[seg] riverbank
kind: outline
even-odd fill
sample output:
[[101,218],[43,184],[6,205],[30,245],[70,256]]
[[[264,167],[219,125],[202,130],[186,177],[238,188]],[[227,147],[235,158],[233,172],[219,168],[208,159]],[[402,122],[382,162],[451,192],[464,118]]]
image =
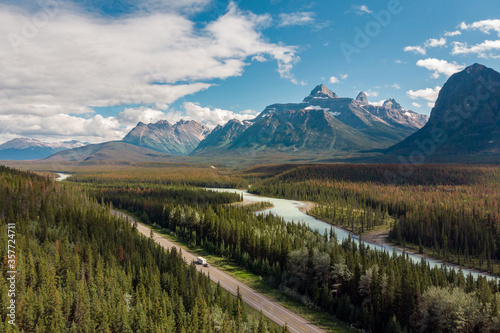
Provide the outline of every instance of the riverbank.
[[299,201],[304,204],[306,205],[304,206],[299,208],[300,211],[307,214],[309,211],[317,206],[317,204],[313,202],[307,201]]
[[339,226],[328,222],[308,214],[309,215],[325,223],[327,223],[337,228],[339,228],[347,232],[351,235],[355,237],[361,238],[362,241],[368,244],[385,247],[392,247],[399,251],[407,253],[419,258],[424,259],[427,261],[431,260],[437,263],[451,267],[457,270],[462,269],[479,274],[485,275],[495,278],[495,275],[485,270],[481,270],[476,267],[462,264],[461,266],[454,262],[445,260],[425,253],[419,253],[417,245],[407,247],[403,247],[389,241],[389,229],[386,227],[379,228],[375,227],[376,229],[364,232],[360,235],[342,226]]
[[243,201],[229,204],[231,206],[244,209],[248,212],[251,213],[258,213],[274,208],[274,205],[269,202],[261,201],[263,202],[256,202],[244,199]]

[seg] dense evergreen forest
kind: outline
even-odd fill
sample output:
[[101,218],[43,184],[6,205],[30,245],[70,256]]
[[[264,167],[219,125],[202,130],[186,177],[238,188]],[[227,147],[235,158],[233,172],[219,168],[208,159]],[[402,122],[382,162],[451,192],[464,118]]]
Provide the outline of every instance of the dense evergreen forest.
[[413,244],[431,249],[433,254],[445,259],[483,269],[495,274],[500,274],[500,203],[500,168],[496,166],[469,166],[429,165],[413,166],[408,171],[397,165],[312,165],[297,167],[262,181],[251,188],[251,192],[262,195],[300,200],[309,200],[320,204],[310,213],[328,222],[343,226],[353,226],[355,231],[362,232],[390,221],[393,225],[389,234],[390,239],[399,245]]
[[[175,250],[166,251],[151,240],[141,235],[125,222],[111,215],[108,206],[103,206],[83,193],[81,189],[73,186],[63,186],[46,177],[14,170],[0,166],[0,254],[2,258],[0,286],[0,332],[176,332],[280,332],[286,329],[278,328],[260,316],[248,314],[240,297],[234,297],[211,282],[208,277],[196,271],[195,265],[187,265]],[[16,326],[9,324],[8,309],[10,298],[8,294],[10,283],[7,279],[14,268],[16,272]],[[237,199],[221,195],[204,194],[203,201],[211,196],[215,205]],[[15,240],[15,264],[9,261],[8,242],[11,238]],[[15,236],[10,238],[6,227],[11,223],[15,223]],[[164,198],[181,196],[182,191],[161,193]],[[138,194],[138,201],[143,201]],[[190,200],[185,195],[183,200]]]
[[[339,244],[332,233],[323,236],[300,224],[288,224],[275,216],[258,216],[245,210],[227,204],[240,199],[238,195],[229,195],[176,185],[171,182],[147,180],[143,182],[128,181],[122,177],[115,179],[107,174],[104,181],[95,176],[94,185],[87,182],[85,188],[89,195],[140,217],[143,222],[152,223],[181,238],[193,246],[200,246],[212,253],[229,257],[241,266],[266,278],[267,282],[284,293],[301,301],[309,307],[322,309],[355,326],[373,332],[483,332],[500,330],[500,296],[497,283],[481,278],[475,280],[471,277],[443,269],[431,268],[425,262],[415,263],[405,257],[374,251],[351,239]],[[361,169],[359,174],[348,180],[338,179],[320,168],[318,172],[301,167],[273,177],[262,177],[263,181],[251,189],[255,192],[277,196],[310,200],[327,204],[335,200],[347,202],[352,207],[370,208],[381,216],[396,215],[396,210],[412,208],[410,198],[412,184],[423,179],[428,182],[421,191],[439,178],[443,189],[455,186],[472,186],[467,179],[469,172],[458,169],[446,179],[447,171],[436,169],[435,173],[415,174],[407,183],[389,186],[381,175],[380,180],[368,183],[355,177],[373,177],[365,174],[374,171]],[[491,201],[475,197],[477,192],[470,192],[477,202],[484,202],[490,205]],[[484,177],[498,177],[486,169]],[[453,197],[453,191],[436,192]],[[461,181],[462,185],[449,185],[451,181]],[[344,172],[356,172],[351,165]],[[391,201],[389,195],[391,191],[395,199]],[[488,192],[485,182],[483,193]]]

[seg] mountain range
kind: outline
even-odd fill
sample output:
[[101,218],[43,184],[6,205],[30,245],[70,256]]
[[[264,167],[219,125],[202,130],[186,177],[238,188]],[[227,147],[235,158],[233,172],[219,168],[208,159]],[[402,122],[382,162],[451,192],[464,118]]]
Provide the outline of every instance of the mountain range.
[[196,155],[210,155],[235,152],[241,153],[252,152],[262,153],[276,151],[288,151],[298,153],[306,151],[323,151],[333,154],[337,153],[386,148],[400,141],[424,126],[427,120],[426,116],[405,109],[393,99],[389,99],[381,106],[376,106],[369,103],[365,93],[361,92],[356,99],[348,98],[341,98],[323,85],[317,85],[301,103],[275,104],[268,106],[254,119],[250,121],[240,122],[234,119],[223,126],[217,126],[199,145],[191,154]]
[[77,161],[100,160],[167,160],[180,156],[230,160],[234,157],[276,156],[305,161],[311,160],[311,156],[325,159],[338,157],[359,156],[382,161],[401,161],[404,156],[418,162],[433,161],[432,156],[446,156],[462,156],[480,154],[500,155],[500,73],[477,63],[451,76],[442,88],[429,118],[404,108],[392,98],[379,105],[370,104],[365,93],[361,92],[354,98],[340,97],[323,85],[318,85],[299,103],[274,104],[267,107],[254,119],[243,121],[234,119],[211,130],[207,126],[192,120],[182,120],[174,124],[165,121],[149,124],[139,123],[120,141],[85,146],[57,153],[47,159],[60,161],[65,160]]
[[35,139],[21,138],[16,138],[0,145],[0,160],[33,160],[43,158],[61,151],[85,146],[86,144],[76,140],[61,142],[43,142]]
[[[373,149],[384,149],[400,141],[420,128],[426,123],[427,117],[405,109],[393,99],[389,99],[381,106],[375,106],[369,103],[365,94],[361,93],[355,98],[341,98],[323,85],[317,85],[301,103],[275,104],[268,106],[254,120],[240,121],[235,119],[228,121],[224,126],[219,125],[212,130],[201,123],[191,120],[182,120],[174,124],[164,120],[149,124],[139,123],[120,141],[89,146],[54,155],[48,160],[64,160],[81,161],[106,159],[106,153],[110,154],[109,158],[138,159],[154,160],[171,157],[172,155],[211,156],[273,153],[277,152],[297,154],[320,151],[329,154],[338,154]],[[147,149],[142,151],[131,147],[130,145]],[[122,153],[116,153],[121,149]]]

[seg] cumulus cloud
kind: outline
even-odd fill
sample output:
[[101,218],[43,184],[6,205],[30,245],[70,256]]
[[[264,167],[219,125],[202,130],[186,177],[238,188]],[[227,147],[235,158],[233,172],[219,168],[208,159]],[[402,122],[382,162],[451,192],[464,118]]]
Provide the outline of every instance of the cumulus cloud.
[[366,96],[369,97],[377,97],[379,94],[379,92],[375,91],[370,90],[372,89],[368,89],[365,93]]
[[460,29],[465,30],[479,30],[483,32],[483,33],[490,34],[492,31],[497,33],[500,38],[500,19],[487,19],[489,20],[484,20],[471,23],[472,24],[467,24],[463,21],[460,25]]
[[332,76],[329,78],[329,82],[333,84],[341,82],[340,81],[337,77],[333,76]]
[[[500,40],[485,40],[484,42],[470,46],[466,43],[460,42],[454,42],[453,47],[452,54],[475,54],[481,58],[500,58]],[[463,22],[459,26],[461,30],[478,30],[486,34],[495,33],[500,37],[500,19],[489,19],[487,20],[478,21],[470,24]]]
[[433,39],[435,38],[428,39],[425,43],[425,47],[438,47],[446,45],[447,39],[442,37],[443,38],[437,39]]
[[22,115],[12,114],[10,115],[0,115],[0,141],[4,141],[21,136],[43,139],[41,138],[51,139],[48,141],[65,141],[68,137],[83,141],[96,142],[118,140],[124,136],[124,131],[115,117],[104,117],[100,115],[96,115],[90,118],[84,118],[63,114],[57,114],[48,116],[34,115]]
[[139,122],[148,123],[153,123],[158,121],[163,120],[168,118],[166,113],[159,110],[155,110],[150,108],[144,107],[140,107],[136,108],[128,108],[118,114],[116,118],[120,123],[128,125],[134,125]]
[[452,54],[456,55],[457,54],[477,54],[481,58],[498,58],[500,55],[499,53],[500,49],[500,40],[487,40],[482,43],[470,46],[466,43],[456,42],[453,43],[453,47]]
[[350,76],[347,74],[339,74],[339,76],[332,76],[329,78],[329,82],[333,84],[339,83],[343,83],[342,80],[344,80],[348,78]]
[[412,106],[413,106],[417,108],[421,108],[421,105],[419,103],[413,102],[412,101]]
[[443,35],[451,37],[463,34],[460,32],[462,31],[457,30],[455,31],[450,31],[452,32],[445,31],[445,34]]
[[433,72],[431,76],[434,78],[439,78],[442,73],[446,76],[450,76],[455,73],[465,68],[465,65],[461,65],[455,62],[456,61],[449,62],[445,60],[441,60],[434,58],[429,58],[423,59],[417,61],[416,66],[423,67]]
[[22,136],[56,142],[68,140],[68,138],[95,143],[106,141],[120,140],[140,122],[147,123],[154,123],[161,120],[166,120],[171,123],[175,123],[181,120],[194,120],[202,123],[212,128],[219,124],[222,125],[231,119],[237,119],[241,121],[255,118],[259,113],[251,109],[237,112],[215,108],[202,107],[198,104],[190,102],[185,102],[180,110],[161,111],[146,107],[127,108],[115,116],[105,117],[98,115],[86,117],[63,114],[57,114],[48,116],[36,115],[0,115],[0,143]]
[[257,116],[258,112],[251,110],[246,110],[240,113],[236,113],[232,111],[215,108],[203,107],[198,104],[190,102],[185,102],[183,105],[187,118],[191,119],[196,120],[205,124],[210,127],[214,127],[219,124],[224,124],[228,121],[232,119],[236,119],[241,121],[253,119]]
[[[239,76],[252,59],[256,61],[273,60],[277,62],[277,71],[282,77],[297,83],[292,72],[293,67],[299,60],[296,47],[268,41],[262,34],[262,29],[272,22],[270,15],[257,15],[240,9],[232,2],[221,16],[200,27],[183,14],[183,10],[162,11],[112,18],[97,17],[61,6],[52,8],[52,12],[30,12],[15,6],[0,5],[0,66],[0,115],[24,115],[33,122],[39,122],[42,129],[47,127],[41,117],[52,117],[56,120],[63,119],[64,115],[93,115],[93,107],[137,104],[150,105],[163,109],[180,98],[206,89],[211,86],[210,80]],[[84,124],[90,124],[90,118],[101,124],[108,118],[88,117],[71,117],[74,133],[67,130],[66,135],[77,135]],[[202,6],[208,1],[202,0],[190,0],[186,2],[151,0],[149,6],[181,3]],[[117,128],[114,124],[128,118],[124,115],[108,120],[114,122],[108,128]],[[49,19],[43,24],[33,18],[45,13]],[[61,133],[58,128],[53,134]]]
[[413,52],[418,54],[425,55],[428,48],[431,48],[445,46],[447,42],[446,38],[441,37],[440,39],[436,39],[432,38],[426,40],[423,46],[408,46],[404,48],[405,53],[406,52]]
[[417,90],[416,91],[410,90],[406,92],[408,96],[412,99],[417,99],[421,98],[431,102],[435,102],[441,89],[441,87],[437,86],[434,88],[428,88]]
[[413,52],[418,54],[425,55],[426,53],[426,49],[424,47],[418,46],[408,46],[404,48],[405,53],[406,52]]

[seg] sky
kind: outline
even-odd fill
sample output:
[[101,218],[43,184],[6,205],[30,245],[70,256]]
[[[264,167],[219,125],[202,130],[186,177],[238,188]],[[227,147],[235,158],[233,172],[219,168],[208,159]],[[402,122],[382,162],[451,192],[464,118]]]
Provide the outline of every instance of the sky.
[[387,0],[336,1],[332,0],[255,0],[251,1],[195,0],[0,0],[0,143],[19,137],[35,138],[46,142],[73,140],[95,143],[120,139],[140,121],[148,123],[164,119],[173,122],[183,119],[192,119],[213,127],[234,118],[242,120],[253,118],[269,104],[299,102],[317,85],[322,83],[342,97],[354,97],[363,90],[371,103],[378,104],[393,97],[405,108],[429,115],[441,87],[451,75],[474,63],[480,63],[500,71],[500,0]]

